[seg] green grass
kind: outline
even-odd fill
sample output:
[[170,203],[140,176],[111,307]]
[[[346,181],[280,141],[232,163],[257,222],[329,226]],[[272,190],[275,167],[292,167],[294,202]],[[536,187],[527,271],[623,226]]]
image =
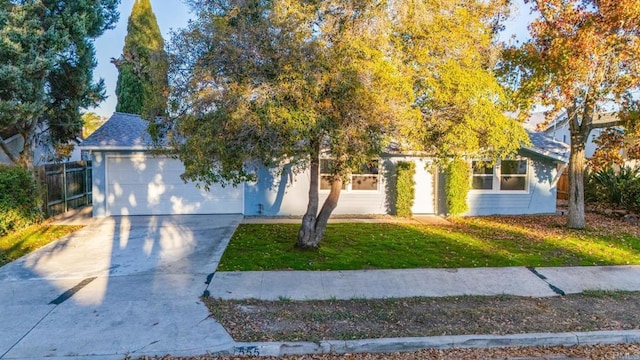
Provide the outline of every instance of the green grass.
[[0,267],[19,258],[24,255],[33,251],[72,232],[80,229],[84,226],[70,226],[52,225],[48,221],[43,223],[34,225],[19,231],[0,238]]
[[218,271],[283,270],[334,270],[487,267],[524,266],[574,266],[640,264],[640,238],[636,227],[622,223],[602,228],[591,228],[581,231],[565,229],[560,224],[563,218],[550,216],[536,217],[516,217],[466,218],[457,220],[450,226],[438,226],[414,224],[366,223],[338,223],[329,225],[320,249],[311,251],[294,248],[299,224],[243,224],[236,231],[220,262]]

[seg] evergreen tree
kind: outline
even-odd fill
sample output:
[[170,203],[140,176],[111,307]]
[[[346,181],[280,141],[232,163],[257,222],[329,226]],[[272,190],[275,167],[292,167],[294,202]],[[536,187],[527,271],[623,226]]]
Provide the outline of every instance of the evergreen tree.
[[164,48],[164,42],[149,0],[136,0],[133,7],[132,12],[128,20],[128,30],[121,58],[113,60],[119,71],[116,93],[118,100],[116,111],[142,115],[146,118],[153,118],[158,115],[163,115],[166,111],[168,91],[168,83],[167,79],[168,65],[167,57]]
[[27,167],[33,166],[33,145],[38,142],[57,147],[78,135],[82,125],[80,109],[96,105],[104,98],[104,87],[102,81],[93,83],[93,70],[96,64],[93,40],[112,27],[117,22],[119,14],[116,10],[119,0],[98,0],[33,1],[1,2],[0,7],[0,133],[18,133],[24,140],[24,146],[17,156],[11,153],[4,140],[0,136],[0,149],[12,162]]

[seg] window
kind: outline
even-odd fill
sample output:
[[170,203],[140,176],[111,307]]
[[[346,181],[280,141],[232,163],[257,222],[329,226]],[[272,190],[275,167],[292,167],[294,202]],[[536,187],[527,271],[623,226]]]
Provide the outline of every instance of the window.
[[523,191],[527,190],[527,169],[528,167],[527,160],[502,160],[500,166],[500,190],[505,191]]
[[[379,191],[379,160],[375,159],[363,165],[357,173],[350,175],[350,181],[343,183],[342,189],[348,191]],[[331,176],[331,159],[320,159],[320,190],[330,190],[331,186],[330,180]]]
[[503,160],[492,166],[490,162],[484,161],[473,161],[472,190],[493,191],[528,191],[528,160],[524,159],[518,159],[516,160]]
[[489,190],[493,189],[493,181],[494,167],[489,162],[483,161],[473,161],[472,189],[479,190]]

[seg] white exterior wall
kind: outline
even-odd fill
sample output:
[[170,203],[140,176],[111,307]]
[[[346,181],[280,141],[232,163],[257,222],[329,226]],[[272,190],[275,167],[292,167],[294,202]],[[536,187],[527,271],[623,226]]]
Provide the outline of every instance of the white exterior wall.
[[471,190],[468,195],[467,200],[470,209],[464,216],[489,215],[507,215],[530,214],[548,214],[556,212],[556,197],[557,189],[554,182],[557,174],[557,170],[556,165],[547,161],[541,161],[534,158],[529,158],[528,179],[528,187],[527,191],[502,191],[488,192]]
[[[380,183],[377,191],[342,191],[336,208],[333,213],[337,215],[356,214],[395,214],[395,164],[399,161],[416,161],[416,198],[413,209],[415,214],[435,214],[434,186],[435,182],[432,169],[424,166],[430,164],[430,160],[413,157],[383,157],[380,161]],[[283,216],[294,215],[303,215],[306,211],[310,181],[310,170],[298,174],[294,174],[286,168],[280,175],[277,170],[270,170],[261,167],[258,171],[258,181],[254,183],[246,183],[245,188],[245,215]],[[324,202],[330,191],[320,190],[320,205]]]

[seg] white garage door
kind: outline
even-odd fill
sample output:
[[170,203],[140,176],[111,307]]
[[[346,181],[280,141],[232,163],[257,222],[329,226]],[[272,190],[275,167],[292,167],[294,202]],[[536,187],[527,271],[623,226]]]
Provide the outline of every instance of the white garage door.
[[185,169],[179,160],[162,157],[155,157],[142,155],[128,156],[108,157],[106,167],[107,195],[107,215],[151,215],[174,214],[200,214],[243,213],[243,185],[237,187],[213,185],[208,192],[197,188],[193,183],[185,183],[179,178]]

